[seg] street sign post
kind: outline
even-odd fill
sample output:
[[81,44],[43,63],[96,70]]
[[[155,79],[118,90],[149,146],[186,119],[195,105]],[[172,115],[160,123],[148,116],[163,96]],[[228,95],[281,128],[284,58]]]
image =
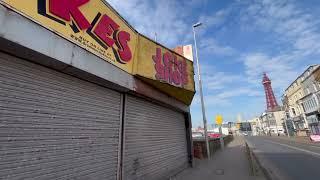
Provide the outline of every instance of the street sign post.
[[217,115],[216,118],[216,124],[218,125],[222,125],[223,121],[223,119],[222,115]]

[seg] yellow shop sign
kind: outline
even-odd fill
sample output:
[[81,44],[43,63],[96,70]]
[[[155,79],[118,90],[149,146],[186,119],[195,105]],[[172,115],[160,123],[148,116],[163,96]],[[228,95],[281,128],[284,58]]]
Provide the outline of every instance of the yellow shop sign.
[[19,0],[2,0],[1,3],[25,16],[83,48],[120,68],[129,73],[132,73],[134,54],[138,35],[119,15],[102,0]]
[[134,70],[134,74],[155,87],[168,94],[187,104],[190,104],[194,95],[195,90],[194,79],[193,62],[180,55],[169,49],[168,49],[161,45],[156,43],[141,35],[139,35],[136,57],[137,55]]
[[175,52],[147,38],[136,31],[107,3],[103,0],[6,0],[0,0],[0,3],[37,23],[55,33],[81,47],[123,70],[143,80],[154,87],[167,94],[189,105],[191,102],[195,92],[194,81],[193,63]]

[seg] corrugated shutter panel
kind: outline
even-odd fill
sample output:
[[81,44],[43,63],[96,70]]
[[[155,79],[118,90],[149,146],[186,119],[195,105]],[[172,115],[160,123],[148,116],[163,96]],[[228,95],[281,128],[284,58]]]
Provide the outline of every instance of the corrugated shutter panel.
[[0,53],[0,179],[86,179],[111,179],[116,179],[117,172],[121,98],[120,93],[102,87],[35,64]]
[[124,123],[125,127],[124,166],[124,180],[149,180],[166,179],[172,175],[180,171],[188,166],[185,119],[183,114],[175,111],[147,101],[137,97],[127,96],[125,121]]

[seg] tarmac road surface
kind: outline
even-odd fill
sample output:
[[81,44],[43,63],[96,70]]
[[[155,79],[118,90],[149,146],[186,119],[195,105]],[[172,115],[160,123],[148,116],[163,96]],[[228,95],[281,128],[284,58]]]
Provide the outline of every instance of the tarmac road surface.
[[320,144],[311,142],[303,141],[298,141],[287,138],[274,136],[275,137],[265,136],[254,136],[250,137],[246,137],[247,142],[252,146],[254,150],[257,155],[258,159],[264,161],[264,168],[271,170],[278,178],[280,180],[316,180],[320,179]]

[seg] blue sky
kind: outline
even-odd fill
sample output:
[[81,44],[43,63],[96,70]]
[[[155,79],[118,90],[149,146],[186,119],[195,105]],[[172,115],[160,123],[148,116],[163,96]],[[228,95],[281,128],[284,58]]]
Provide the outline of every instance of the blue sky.
[[[320,51],[320,22],[319,18],[320,12],[320,1],[316,0],[215,0],[191,0],[187,1],[175,0],[107,0],[124,18],[140,32],[151,38],[157,33],[157,38],[159,42],[171,48],[180,45],[193,43],[192,24],[200,21],[204,24],[197,31],[199,47],[199,55],[208,123],[213,125],[216,114],[222,114],[225,121],[235,121],[238,114],[242,114],[243,119],[248,119],[263,112],[265,108],[265,99],[261,81],[263,72],[267,72],[273,83],[273,87],[279,104],[281,103],[281,96],[288,85],[310,65],[319,63]],[[193,127],[202,125],[201,107],[198,92],[191,106]]]

